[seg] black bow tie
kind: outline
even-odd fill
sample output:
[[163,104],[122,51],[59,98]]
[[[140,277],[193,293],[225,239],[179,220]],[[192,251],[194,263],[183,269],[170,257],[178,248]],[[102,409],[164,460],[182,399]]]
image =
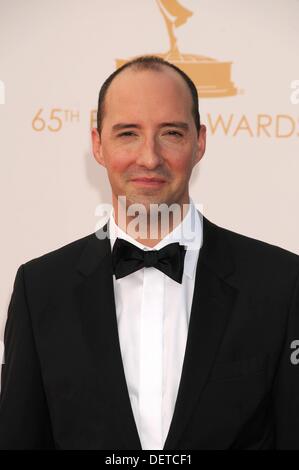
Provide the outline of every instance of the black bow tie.
[[113,271],[117,279],[130,274],[144,267],[155,267],[177,282],[182,283],[183,270],[184,266],[184,259],[186,251],[184,246],[179,244],[178,242],[169,244],[161,249],[159,250],[150,250],[146,251],[139,248],[127,241],[126,240],[117,238],[113,246],[112,255]]

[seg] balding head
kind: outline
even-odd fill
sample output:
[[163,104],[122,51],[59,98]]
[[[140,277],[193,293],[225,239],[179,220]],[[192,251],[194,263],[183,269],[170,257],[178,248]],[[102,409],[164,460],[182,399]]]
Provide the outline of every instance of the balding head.
[[192,81],[181,69],[159,57],[155,56],[141,56],[125,64],[110,75],[103,84],[99,93],[97,119],[97,127],[100,134],[102,130],[104,116],[107,109],[106,102],[106,96],[113,82],[121,75],[125,72],[132,71],[138,72],[145,71],[155,71],[160,74],[162,73],[173,72],[182,82],[185,86],[191,99],[191,110],[195,126],[198,134],[200,127],[200,117],[198,109],[198,96],[196,87]]

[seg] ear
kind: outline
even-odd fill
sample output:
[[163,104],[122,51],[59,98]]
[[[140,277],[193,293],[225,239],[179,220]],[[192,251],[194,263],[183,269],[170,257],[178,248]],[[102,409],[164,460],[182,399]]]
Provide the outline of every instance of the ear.
[[93,155],[97,162],[106,167],[105,162],[103,155],[101,138],[97,128],[92,128],[91,133],[92,143]]
[[205,152],[206,144],[206,126],[202,124],[201,124],[197,140],[197,149],[195,155],[194,161],[193,162],[193,166],[194,166],[200,161],[203,156]]

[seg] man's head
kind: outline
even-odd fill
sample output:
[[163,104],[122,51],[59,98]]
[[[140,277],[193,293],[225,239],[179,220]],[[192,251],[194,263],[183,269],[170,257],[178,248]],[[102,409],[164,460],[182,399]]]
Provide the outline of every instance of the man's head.
[[112,190],[113,204],[117,203],[117,196],[126,196],[128,205],[132,203],[142,203],[149,209],[149,204],[160,204],[187,203],[189,198],[189,181],[193,167],[204,155],[206,126],[200,125],[197,92],[193,82],[183,72],[164,60],[156,57],[145,56],[132,61],[116,71],[104,82],[99,95],[98,118],[98,129],[92,129],[93,150],[96,160],[106,167]]

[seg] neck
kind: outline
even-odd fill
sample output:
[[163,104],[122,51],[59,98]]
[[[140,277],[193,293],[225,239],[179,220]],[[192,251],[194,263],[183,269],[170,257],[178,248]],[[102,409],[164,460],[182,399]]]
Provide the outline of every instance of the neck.
[[186,198],[179,202],[172,202],[168,204],[164,203],[154,204],[146,206],[141,203],[130,209],[131,203],[126,204],[122,201],[113,199],[114,218],[117,225],[125,232],[133,238],[144,245],[149,247],[153,247],[160,242],[163,238],[174,230],[176,226],[180,224],[189,210],[190,202],[189,194]]

